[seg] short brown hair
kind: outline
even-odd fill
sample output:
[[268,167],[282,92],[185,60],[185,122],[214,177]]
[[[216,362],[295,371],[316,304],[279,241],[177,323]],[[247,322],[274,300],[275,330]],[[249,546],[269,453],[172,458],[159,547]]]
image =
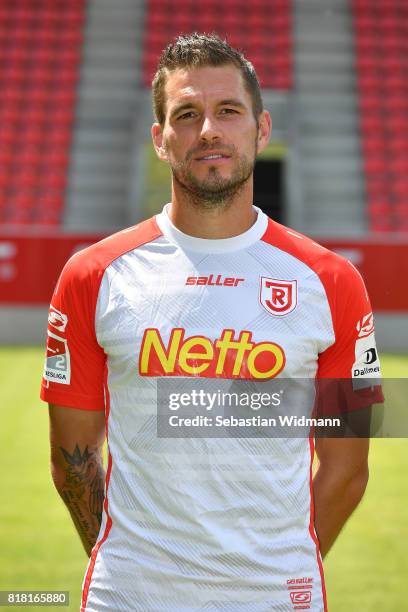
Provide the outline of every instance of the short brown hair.
[[166,115],[165,106],[166,102],[165,95],[165,87],[168,73],[180,68],[193,67],[220,66],[228,64],[234,64],[241,72],[246,90],[251,95],[253,112],[257,125],[259,115],[263,110],[263,105],[259,82],[254,68],[251,62],[244,57],[243,53],[232,47],[224,40],[214,33],[208,34],[195,32],[191,34],[179,36],[163,50],[159,60],[158,66],[152,82],[153,110],[156,119],[160,125],[164,124]]

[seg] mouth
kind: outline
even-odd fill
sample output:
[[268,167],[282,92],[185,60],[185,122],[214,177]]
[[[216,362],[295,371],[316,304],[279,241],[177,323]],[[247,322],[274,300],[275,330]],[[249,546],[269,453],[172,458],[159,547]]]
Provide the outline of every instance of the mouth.
[[224,161],[230,159],[230,156],[222,154],[223,153],[208,153],[210,154],[200,156],[200,157],[195,158],[195,161],[204,162],[217,162]]

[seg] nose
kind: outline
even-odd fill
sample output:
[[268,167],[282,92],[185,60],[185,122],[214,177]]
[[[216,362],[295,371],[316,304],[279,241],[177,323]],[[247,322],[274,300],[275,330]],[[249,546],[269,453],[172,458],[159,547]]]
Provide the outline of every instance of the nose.
[[203,120],[200,137],[201,140],[207,142],[213,142],[221,138],[222,134],[219,124],[215,117],[211,115],[205,115]]

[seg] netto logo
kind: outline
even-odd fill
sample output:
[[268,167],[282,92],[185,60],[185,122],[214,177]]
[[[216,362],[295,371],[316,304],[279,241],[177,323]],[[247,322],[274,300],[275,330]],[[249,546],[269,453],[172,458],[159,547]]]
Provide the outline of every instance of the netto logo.
[[363,363],[367,365],[374,363],[377,359],[377,352],[375,348],[372,348],[365,351],[364,356]]
[[187,338],[183,337],[186,331],[182,328],[173,328],[166,347],[158,329],[151,328],[145,330],[140,349],[139,372],[141,376],[202,376],[214,378],[233,378],[267,380],[275,377],[281,372],[285,364],[285,354],[282,348],[276,343],[265,341],[257,343],[252,341],[252,332],[243,329],[235,339],[235,331],[231,329],[224,329],[218,339],[212,340],[204,336],[198,335]]

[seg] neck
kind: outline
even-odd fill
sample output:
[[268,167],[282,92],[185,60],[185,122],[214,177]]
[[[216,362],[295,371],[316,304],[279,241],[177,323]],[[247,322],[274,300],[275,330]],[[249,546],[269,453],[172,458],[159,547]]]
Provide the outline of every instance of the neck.
[[180,231],[194,237],[209,239],[218,239],[229,238],[244,233],[255,223],[257,214],[252,205],[253,193],[252,177],[243,187],[242,191],[226,203],[214,208],[207,208],[191,200],[186,193],[173,182],[172,189],[172,201],[168,209],[168,214],[171,221]]

